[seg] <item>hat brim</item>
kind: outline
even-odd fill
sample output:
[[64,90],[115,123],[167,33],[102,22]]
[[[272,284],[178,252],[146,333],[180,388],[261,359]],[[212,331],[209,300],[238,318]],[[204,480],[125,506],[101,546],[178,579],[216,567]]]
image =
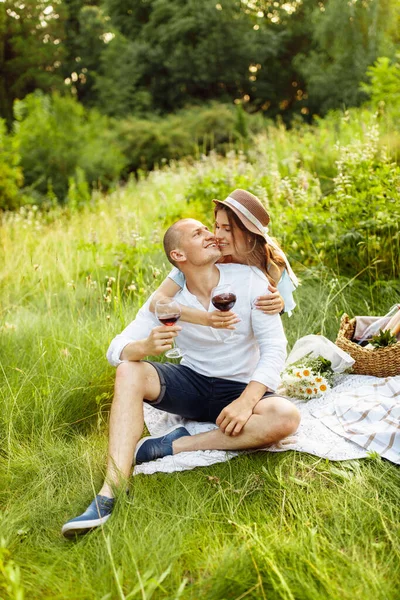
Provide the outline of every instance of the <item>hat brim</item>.
[[248,231],[260,236],[264,237],[262,231],[258,228],[246,217],[237,208],[232,206],[224,201],[217,200],[216,199],[211,200],[216,204],[222,205],[222,207],[227,208],[234,212],[239,219]]

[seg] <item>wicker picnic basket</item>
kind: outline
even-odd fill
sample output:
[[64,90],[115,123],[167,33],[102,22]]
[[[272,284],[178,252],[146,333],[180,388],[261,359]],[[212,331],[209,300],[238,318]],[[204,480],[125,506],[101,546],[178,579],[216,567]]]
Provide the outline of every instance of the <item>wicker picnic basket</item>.
[[356,323],[355,319],[350,319],[347,314],[343,314],[341,320],[340,327],[336,341],[336,345],[352,356],[355,362],[352,368],[354,373],[379,377],[386,377],[400,375],[400,342],[394,345],[386,347],[374,349],[367,349],[351,341],[354,333]]

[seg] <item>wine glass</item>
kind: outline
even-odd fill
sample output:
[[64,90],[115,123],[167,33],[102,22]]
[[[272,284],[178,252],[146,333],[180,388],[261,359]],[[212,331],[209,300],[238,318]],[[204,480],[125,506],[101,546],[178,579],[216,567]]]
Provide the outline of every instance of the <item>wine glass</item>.
[[[214,307],[222,312],[226,312],[232,309],[236,302],[236,296],[232,289],[231,285],[227,284],[220,284],[215,287],[212,291],[211,296],[211,301]],[[224,343],[232,343],[238,341],[238,337],[232,330],[229,336],[224,339]]]
[[[164,299],[157,302],[155,308],[155,314],[160,323],[167,326],[172,326],[181,318],[181,309],[179,304],[175,300],[169,299]],[[166,357],[171,358],[180,358],[184,355],[180,348],[176,347],[174,338],[172,344],[173,347],[165,353]]]

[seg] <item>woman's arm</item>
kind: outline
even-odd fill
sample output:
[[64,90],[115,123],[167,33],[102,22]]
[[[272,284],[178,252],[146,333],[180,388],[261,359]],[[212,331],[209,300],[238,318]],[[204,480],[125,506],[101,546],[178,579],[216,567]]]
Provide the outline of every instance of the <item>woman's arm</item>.
[[[180,304],[181,310],[181,320],[185,322],[221,329],[234,329],[234,324],[239,322],[237,315],[231,311],[223,312],[219,311],[207,312],[194,308],[185,306]],[[174,297],[182,288],[171,279],[167,277],[153,295],[151,302],[148,309],[153,313],[155,312],[155,306],[157,301]]]
[[173,298],[182,288],[170,278],[166,276],[166,278],[161,284],[152,297],[149,307],[149,310],[153,313],[155,313],[155,305],[159,300],[163,300],[167,298]]
[[255,304],[256,307],[266,314],[276,314],[285,311],[291,314],[291,311],[296,305],[293,298],[293,291],[295,290],[295,286],[291,281],[286,269],[282,269],[281,276],[277,287],[269,286],[270,294],[267,294],[258,298]]

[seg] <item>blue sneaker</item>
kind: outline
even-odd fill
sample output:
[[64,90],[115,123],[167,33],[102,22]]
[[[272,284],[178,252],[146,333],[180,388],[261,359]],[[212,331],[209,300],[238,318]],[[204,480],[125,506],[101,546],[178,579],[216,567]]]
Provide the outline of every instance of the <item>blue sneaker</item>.
[[62,528],[62,533],[65,537],[70,538],[75,536],[84,534],[99,526],[103,525],[110,517],[115,504],[115,499],[99,495],[97,495],[85,512],[79,516],[68,521]]
[[163,436],[158,437],[154,436],[149,436],[144,438],[137,443],[134,460],[136,465],[137,465],[164,457],[173,454],[172,443],[173,441],[182,437],[191,435],[190,434],[185,427],[178,427]]

